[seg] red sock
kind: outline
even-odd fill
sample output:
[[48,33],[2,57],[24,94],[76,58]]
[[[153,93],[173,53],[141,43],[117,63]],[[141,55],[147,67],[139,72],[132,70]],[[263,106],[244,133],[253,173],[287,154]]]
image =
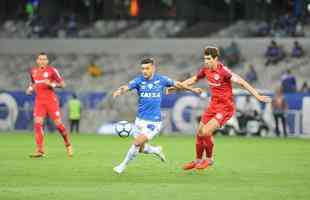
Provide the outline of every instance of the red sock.
[[58,125],[57,124],[57,128],[59,132],[62,136],[64,140],[65,146],[70,146],[69,137],[69,135],[67,131],[66,130],[65,126],[62,124]]
[[203,138],[197,134],[196,135],[196,159],[200,159],[201,160],[203,156],[204,148],[203,142]]
[[37,151],[43,153],[44,153],[43,142],[44,137],[43,126],[41,123],[35,123],[34,126],[35,138],[37,147]]
[[206,152],[207,159],[208,158],[212,158],[213,153],[213,149],[214,145],[213,137],[212,135],[210,136],[204,136],[204,145]]

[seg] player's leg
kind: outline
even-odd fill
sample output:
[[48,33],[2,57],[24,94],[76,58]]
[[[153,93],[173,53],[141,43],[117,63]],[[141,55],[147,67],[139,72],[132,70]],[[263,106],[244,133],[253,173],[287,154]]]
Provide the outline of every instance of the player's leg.
[[220,122],[216,119],[214,118],[210,120],[207,123],[200,127],[200,131],[199,131],[198,135],[202,138],[204,147],[205,147],[207,160],[204,161],[199,163],[194,167],[197,169],[202,169],[206,168],[211,164],[213,164],[213,153],[214,143],[213,134],[216,129],[220,128]]
[[73,151],[72,146],[70,142],[69,135],[69,133],[65,127],[61,119],[59,105],[58,107],[58,103],[50,103],[48,107],[48,113],[49,115],[52,119],[59,133],[62,135],[67,152],[68,156],[71,157],[73,156]]
[[200,122],[199,126],[196,131],[195,144],[196,159],[195,160],[188,163],[182,166],[184,167],[181,167],[185,170],[189,170],[194,169],[196,165],[202,161],[204,149],[204,145],[203,136],[202,138],[200,133],[199,135],[199,131],[200,131],[202,126],[203,126],[202,122]]
[[280,136],[279,125],[279,115],[278,114],[274,114],[275,124],[275,132],[278,137]]
[[74,120],[70,119],[70,131],[72,134],[74,127]]
[[206,150],[206,155],[207,159],[203,162],[202,162],[197,165],[196,164],[196,169],[202,169],[206,168],[214,162],[213,158],[214,140],[213,135],[214,131],[224,125],[233,115],[234,114],[234,110],[235,109],[231,108],[221,112],[216,112],[214,116],[211,119],[207,118],[202,118],[203,127],[202,125],[199,133],[202,138],[203,138],[205,150]]
[[122,173],[130,162],[131,161],[137,156],[141,147],[148,141],[148,137],[147,136],[143,134],[139,134],[134,140],[134,141],[132,145],[129,149],[123,161],[117,166],[113,168],[114,171],[118,173]]
[[62,136],[63,137],[65,146],[70,146],[69,133],[65,127],[61,119],[62,118],[58,118],[53,120],[58,131]]
[[210,107],[208,110],[204,112],[201,118],[200,123],[196,131],[196,140],[195,144],[196,156],[196,160],[190,162],[184,165],[183,164],[183,169],[186,170],[190,170],[195,168],[199,163],[203,162],[203,154],[205,150],[205,139],[202,133],[203,128],[204,124],[205,124],[213,118],[215,114]]
[[[166,158],[163,152],[163,150],[161,146],[154,146],[146,142],[140,149],[140,152],[147,154],[153,154],[157,156],[162,162],[166,162]],[[143,133],[148,137],[148,141],[150,141],[160,132],[161,128],[161,122],[149,122],[145,123],[147,124],[143,130]]]
[[139,152],[142,153],[148,153],[154,154],[159,157],[162,161],[165,161],[165,157],[162,151],[162,147],[155,147],[146,143],[149,141],[156,135],[159,133],[161,127],[161,123],[160,122],[156,123],[146,121],[138,119],[137,119],[135,123],[138,130],[134,140],[133,144],[128,151],[125,158],[121,164],[114,168],[114,170],[118,173],[122,173],[130,161],[134,159],[138,154]]
[[79,129],[80,121],[79,119],[77,120],[76,121],[76,132],[79,133]]
[[32,157],[40,157],[44,156],[45,151],[44,150],[44,135],[43,124],[45,116],[46,116],[47,110],[44,104],[41,102],[37,100],[36,100],[33,113],[34,119],[34,129],[36,145],[36,152],[29,156]]
[[32,155],[31,153],[30,157],[40,157],[44,156],[45,151],[44,150],[44,136],[43,125],[44,117],[38,117],[38,116],[34,118],[34,128],[35,136],[36,146],[36,150]]
[[281,117],[282,126],[284,137],[287,137],[287,131],[286,127],[287,123],[286,125],[286,119],[284,115],[285,114],[281,114],[281,115],[280,119]]

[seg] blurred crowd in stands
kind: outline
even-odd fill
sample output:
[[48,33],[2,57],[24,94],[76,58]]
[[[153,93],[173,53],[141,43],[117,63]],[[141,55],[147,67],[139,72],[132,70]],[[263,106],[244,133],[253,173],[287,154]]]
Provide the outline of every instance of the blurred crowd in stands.
[[310,17],[307,15],[303,17],[298,17],[294,16],[291,12],[288,12],[284,15],[280,16],[276,18],[272,18],[268,21],[264,21],[259,24],[252,36],[265,37],[301,37],[305,36],[304,28],[305,24],[309,24],[310,20]]
[[[272,40],[266,50],[265,55],[266,61],[265,65],[266,67],[270,65],[276,65],[280,62],[285,60],[286,59],[296,59],[301,58],[305,56],[305,51],[301,44],[296,40],[294,42],[291,52],[287,53],[284,50],[275,40]],[[291,69],[288,69],[282,74],[281,79],[281,86],[284,93],[305,92],[309,92],[310,90],[306,81],[303,83],[301,88],[299,89],[297,88],[297,84],[296,77],[292,74]]]

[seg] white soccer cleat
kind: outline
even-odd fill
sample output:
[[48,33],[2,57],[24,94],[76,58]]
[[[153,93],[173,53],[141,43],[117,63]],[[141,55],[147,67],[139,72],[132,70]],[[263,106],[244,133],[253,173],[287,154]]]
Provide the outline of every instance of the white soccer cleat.
[[155,153],[155,155],[159,157],[162,162],[166,162],[166,158],[163,152],[163,148],[160,146],[158,147],[159,149],[158,153]]
[[121,165],[119,165],[113,168],[113,169],[116,173],[120,174],[125,170],[125,166]]
[[214,163],[214,159],[212,158],[207,158],[208,164],[210,166],[212,166]]

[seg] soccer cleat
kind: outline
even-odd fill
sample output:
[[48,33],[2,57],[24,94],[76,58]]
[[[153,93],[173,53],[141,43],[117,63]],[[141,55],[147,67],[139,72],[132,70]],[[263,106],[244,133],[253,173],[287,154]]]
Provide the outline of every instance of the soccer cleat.
[[112,169],[117,173],[120,174],[125,170],[125,166],[120,164],[120,165],[117,166]]
[[183,167],[183,170],[189,170],[194,169],[197,164],[197,162],[195,161],[193,161],[191,162],[184,165],[183,165],[182,169]]
[[73,157],[73,150],[72,145],[68,145],[70,146],[66,146],[66,149],[68,157],[71,157],[69,158]]
[[208,162],[208,165],[211,166],[214,164],[214,159],[210,158],[207,158]]
[[34,154],[28,155],[32,158],[39,158],[46,157],[46,154],[45,156],[44,152],[37,151],[33,153]]
[[207,160],[203,160],[203,161],[199,163],[194,167],[199,170],[200,170],[208,168],[209,164],[209,161]]
[[157,147],[159,148],[159,152],[154,154],[159,157],[162,162],[166,162],[166,158],[163,152],[163,148],[161,146]]

